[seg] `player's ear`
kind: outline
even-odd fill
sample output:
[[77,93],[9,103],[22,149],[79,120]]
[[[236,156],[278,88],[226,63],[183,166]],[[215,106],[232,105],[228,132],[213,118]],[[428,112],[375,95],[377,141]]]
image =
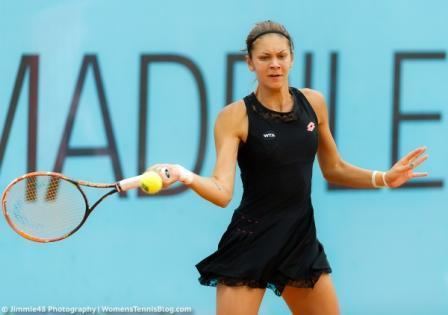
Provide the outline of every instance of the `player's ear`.
[[251,57],[250,57],[247,53],[245,57],[246,61],[246,62],[250,71],[254,72],[255,70]]

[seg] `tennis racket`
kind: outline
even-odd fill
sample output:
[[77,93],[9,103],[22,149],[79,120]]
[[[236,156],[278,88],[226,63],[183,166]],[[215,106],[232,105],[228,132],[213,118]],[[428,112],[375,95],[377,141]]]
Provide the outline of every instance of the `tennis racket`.
[[[51,172],[32,172],[15,179],[6,188],[2,196],[2,207],[4,216],[13,230],[23,237],[29,240],[43,243],[60,241],[72,235],[80,229],[94,209],[106,198],[116,193],[138,188],[142,175],[128,178],[112,184],[96,183],[71,179],[59,173]],[[91,206],[81,186],[109,190]],[[164,169],[165,175],[169,177],[168,169]]]

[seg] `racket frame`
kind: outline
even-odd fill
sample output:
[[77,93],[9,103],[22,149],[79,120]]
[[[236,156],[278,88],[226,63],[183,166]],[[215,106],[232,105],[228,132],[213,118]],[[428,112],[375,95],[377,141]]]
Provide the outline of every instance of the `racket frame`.
[[[60,173],[54,172],[31,172],[15,179],[7,186],[2,195],[1,201],[3,214],[11,228],[17,233],[23,237],[34,242],[45,243],[60,241],[72,235],[80,229],[80,228],[86,221],[91,212],[95,209],[97,205],[107,197],[115,193],[125,191],[121,186],[127,186],[122,183],[126,183],[129,187],[129,183],[133,183],[132,188],[138,184],[140,176],[133,177],[129,179],[122,180],[122,181],[110,184],[104,183],[97,183],[81,180],[74,180]],[[6,200],[9,192],[14,185],[19,182],[37,176],[50,176],[54,178],[61,179],[71,183],[79,190],[83,198],[86,207],[83,219],[81,221],[73,230],[60,237],[52,239],[44,239],[33,236],[17,228],[11,219],[7,211]],[[100,198],[90,207],[89,202],[85,193],[80,186],[95,188],[113,188]]]

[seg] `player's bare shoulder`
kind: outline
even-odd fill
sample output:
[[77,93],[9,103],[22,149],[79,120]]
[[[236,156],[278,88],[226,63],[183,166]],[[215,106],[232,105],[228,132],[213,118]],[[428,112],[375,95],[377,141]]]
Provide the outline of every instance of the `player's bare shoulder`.
[[215,127],[215,131],[219,131],[238,136],[241,140],[246,138],[248,121],[247,118],[246,108],[243,100],[239,100],[225,106],[219,113],[217,117]]
[[245,115],[246,117],[246,108],[243,100],[239,100],[225,106],[221,111],[219,115],[230,116],[229,118],[232,117],[236,119],[240,119],[244,118]]
[[308,88],[302,88],[298,90],[300,90],[306,98],[313,108],[315,112],[318,117],[319,122],[320,122],[325,119],[327,111],[325,99],[324,95],[319,91]]

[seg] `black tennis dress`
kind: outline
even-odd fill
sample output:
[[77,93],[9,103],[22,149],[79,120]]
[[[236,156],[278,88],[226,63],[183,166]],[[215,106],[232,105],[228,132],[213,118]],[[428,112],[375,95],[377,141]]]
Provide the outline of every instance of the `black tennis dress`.
[[244,98],[249,122],[247,141],[241,142],[238,152],[238,159],[243,187],[242,199],[219,243],[217,251],[195,265],[200,273],[199,281],[202,285],[215,286],[219,283],[231,286],[244,285],[255,288],[271,288],[276,295],[280,296],[286,285],[312,289],[322,273],[330,273],[331,269],[322,245],[317,239],[311,195],[312,170],[318,144],[317,125],[317,118],[311,106],[305,97],[298,89],[289,88],[295,102],[292,111],[286,113],[273,111],[262,105],[253,93]]

